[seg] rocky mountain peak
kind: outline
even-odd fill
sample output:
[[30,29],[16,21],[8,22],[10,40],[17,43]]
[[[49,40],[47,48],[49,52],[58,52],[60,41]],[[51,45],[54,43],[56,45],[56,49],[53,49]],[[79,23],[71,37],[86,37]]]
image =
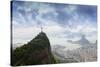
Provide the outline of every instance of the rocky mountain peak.
[[11,61],[12,59],[12,64],[10,64],[14,66],[23,65],[32,65],[43,64],[47,64],[56,63],[56,62],[51,52],[51,48],[50,43],[48,38],[44,32],[40,32],[38,35],[29,42],[26,44],[25,44],[22,46],[18,48],[16,48],[13,52],[12,50],[12,54],[11,57],[12,55]]

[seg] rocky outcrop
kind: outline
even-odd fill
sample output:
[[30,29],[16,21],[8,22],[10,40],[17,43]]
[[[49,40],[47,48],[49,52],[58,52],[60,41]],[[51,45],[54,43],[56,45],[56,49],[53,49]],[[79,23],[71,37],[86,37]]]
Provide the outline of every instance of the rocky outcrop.
[[30,65],[45,64],[52,64],[56,63],[56,59],[55,61],[54,57],[51,52],[51,48],[50,43],[48,38],[44,32],[40,32],[36,37],[26,44],[20,47],[15,49],[15,50],[12,51],[12,55],[10,56],[12,56],[11,61],[11,65],[15,66],[26,65]]

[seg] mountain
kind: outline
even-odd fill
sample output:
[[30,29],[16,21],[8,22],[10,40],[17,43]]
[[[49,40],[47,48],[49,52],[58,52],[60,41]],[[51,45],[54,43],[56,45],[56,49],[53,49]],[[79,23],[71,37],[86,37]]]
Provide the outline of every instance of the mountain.
[[60,45],[59,45],[56,45],[52,46],[52,52],[55,57],[59,62],[60,63],[70,63],[79,62],[74,58],[70,56],[72,56],[70,52],[68,52],[70,51],[65,49],[68,47]]
[[67,41],[73,44],[80,44],[82,47],[87,46],[91,44],[86,38],[85,35],[82,35],[82,38],[80,40],[76,41],[69,40]]
[[11,56],[11,65],[13,66],[28,65],[32,65],[47,64],[52,64],[56,63],[56,61],[53,55],[52,55],[50,43],[48,38],[44,32],[40,32],[38,35],[29,42],[28,43],[23,45],[24,46],[19,47],[12,51]]
[[[52,52],[55,57],[59,62],[60,63],[68,63],[81,62],[90,62],[97,61],[97,44],[93,44],[93,45],[86,47],[82,47],[72,50],[67,50],[62,46],[60,44],[59,48],[57,44],[57,46],[51,46],[53,47]],[[97,42],[97,41],[96,40],[96,42]],[[66,48],[67,48],[67,47],[66,46]]]
[[56,59],[58,59],[60,63],[64,63],[67,62],[65,63],[79,62],[86,62],[87,61],[88,62],[97,61],[97,39],[95,43],[92,43],[87,40],[85,36],[84,34],[81,38],[82,39],[80,39],[76,41],[69,40],[67,41],[73,44],[78,44],[82,47],[75,49],[71,50],[67,50],[64,48],[68,48],[61,45],[57,45],[51,47],[53,47],[52,52]]
[[61,50],[59,49],[65,49],[66,47],[67,46],[57,45],[53,45],[52,48],[52,50],[59,50],[57,49]]
[[82,39],[80,39],[76,41],[69,40],[67,41],[73,44],[78,44],[82,47],[76,49],[70,50],[68,50],[64,49],[69,47],[65,47],[61,45],[58,45],[52,46],[52,52],[56,59],[59,60],[60,63],[67,63],[80,62],[86,62],[87,61],[88,62],[97,61],[97,39],[95,43],[92,43],[87,40],[84,34],[81,38]]

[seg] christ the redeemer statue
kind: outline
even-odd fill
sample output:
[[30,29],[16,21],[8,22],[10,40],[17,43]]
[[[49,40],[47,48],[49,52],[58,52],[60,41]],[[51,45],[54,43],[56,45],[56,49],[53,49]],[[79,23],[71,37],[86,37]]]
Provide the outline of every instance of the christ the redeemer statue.
[[43,32],[43,27],[41,27],[41,32]]

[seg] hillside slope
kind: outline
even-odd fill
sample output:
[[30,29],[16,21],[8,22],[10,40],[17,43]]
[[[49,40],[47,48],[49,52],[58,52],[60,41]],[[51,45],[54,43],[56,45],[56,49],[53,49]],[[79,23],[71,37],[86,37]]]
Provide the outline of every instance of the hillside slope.
[[11,65],[14,66],[26,65],[30,65],[45,64],[52,64],[56,63],[56,61],[53,56],[51,52],[51,48],[50,43],[48,38],[44,32],[40,32],[36,37],[26,44],[22,45],[24,46],[19,47],[12,51],[11,56]]

